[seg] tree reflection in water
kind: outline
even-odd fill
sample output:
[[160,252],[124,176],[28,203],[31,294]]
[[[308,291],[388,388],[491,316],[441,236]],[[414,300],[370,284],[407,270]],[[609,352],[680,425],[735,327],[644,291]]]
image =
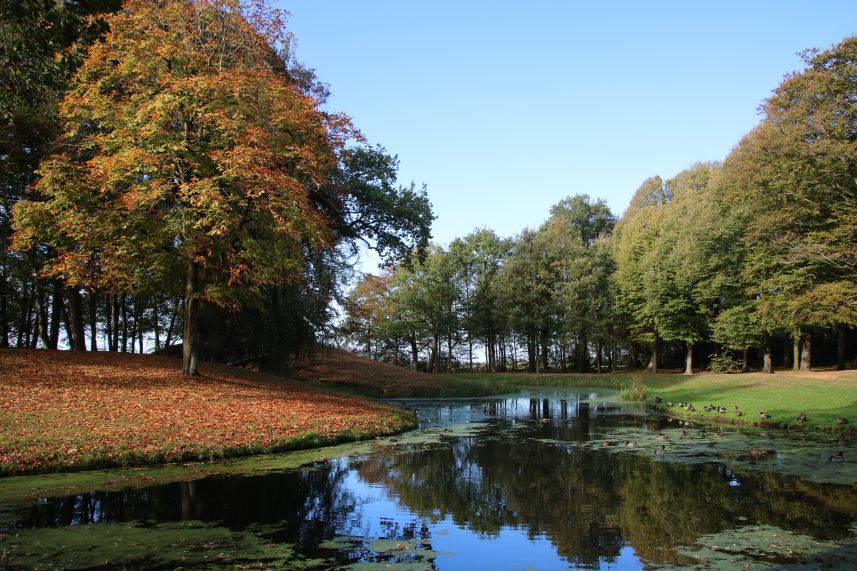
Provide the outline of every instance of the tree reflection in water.
[[[378,445],[371,454],[334,459],[304,469],[253,476],[223,476],[117,492],[99,492],[41,500],[30,508],[29,515],[15,523],[18,529],[104,523],[202,521],[238,531],[264,527],[267,541],[293,544],[304,554],[324,551],[324,541],[340,537],[409,541],[428,550],[435,530],[459,535],[458,547],[477,552],[510,530],[517,530],[533,542],[543,542],[569,563],[592,568],[616,559],[630,546],[644,563],[688,563],[675,549],[693,544],[699,537],[746,525],[766,525],[821,539],[847,538],[857,513],[857,494],[852,486],[811,483],[806,479],[769,472],[734,472],[723,463],[683,463],[654,458],[650,450],[620,450],[622,443],[606,449],[581,445],[623,426],[659,431],[665,420],[638,410],[626,411],[565,395],[560,398],[531,396],[470,403],[422,405],[418,409],[424,422],[488,419],[475,431],[462,436],[451,432],[431,442]],[[503,542],[493,542],[489,549],[503,552]]]

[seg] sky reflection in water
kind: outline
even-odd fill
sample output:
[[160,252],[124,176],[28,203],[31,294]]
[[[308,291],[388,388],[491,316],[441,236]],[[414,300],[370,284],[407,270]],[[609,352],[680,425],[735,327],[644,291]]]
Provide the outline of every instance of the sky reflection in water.
[[[202,543],[221,554],[220,562],[263,561],[268,567],[359,568],[398,563],[417,569],[534,569],[587,568],[638,569],[644,566],[723,565],[787,566],[807,556],[805,564],[847,568],[856,561],[853,529],[857,516],[855,444],[783,434],[765,436],[756,431],[721,430],[715,427],[680,427],[638,407],[605,403],[605,392],[540,389],[502,398],[440,402],[410,400],[399,403],[416,410],[423,429],[378,443],[370,453],[324,461],[307,468],[248,476],[220,476],[115,492],[95,492],[60,498],[43,498],[5,528],[15,536],[5,547],[11,568],[35,562],[27,547],[64,532],[62,541],[76,541],[72,527],[94,529],[100,525],[129,526],[143,535],[154,529],[186,521],[227,535]],[[129,535],[128,544],[137,542],[137,551],[110,553],[109,561],[121,560],[124,567],[154,568],[187,563],[204,550],[147,556],[150,544]],[[96,552],[102,548],[96,535],[73,549]],[[832,467],[826,458],[842,449],[847,460]],[[771,451],[764,459],[753,458],[748,452],[755,446]],[[47,551],[44,557],[62,557],[60,550]],[[724,551],[727,539],[736,547]]]

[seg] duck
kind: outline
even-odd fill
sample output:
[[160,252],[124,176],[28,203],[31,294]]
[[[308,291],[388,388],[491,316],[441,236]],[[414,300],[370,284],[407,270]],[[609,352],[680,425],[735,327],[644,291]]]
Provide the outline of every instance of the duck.
[[836,420],[837,424],[843,425],[849,423],[848,419],[844,418],[845,417],[838,416]]
[[755,458],[762,458],[767,456],[770,452],[767,450],[759,448],[753,447],[750,451],[750,455]]
[[834,463],[844,462],[844,455],[843,451],[838,451],[836,455],[830,456],[828,458],[828,462],[836,462]]
[[735,415],[736,417],[740,417],[744,415],[743,414],[740,410],[736,409],[735,411]]
[[669,400],[666,404],[666,406],[671,408],[672,406],[673,408],[673,403],[670,401]]
[[612,445],[611,442],[607,441],[603,441],[605,442],[602,442],[601,447],[604,448],[610,447]]
[[665,446],[661,446],[655,449],[655,455],[661,455],[665,453]]
[[807,419],[805,412],[800,412],[796,420],[798,421],[796,422],[805,422]]
[[707,413],[711,411],[712,409],[709,405],[705,405],[703,408],[703,410]]
[[662,402],[662,398],[658,396],[655,396],[655,401],[656,403],[660,403]]
[[686,408],[687,411],[690,412],[695,412],[696,409],[695,409],[693,404],[688,404]]
[[688,437],[689,435],[689,434],[686,429],[685,431],[683,428],[682,432],[682,436],[684,437]]
[[728,411],[724,408],[726,407],[719,406],[717,409],[718,413],[723,414],[724,414]]
[[669,437],[665,434],[661,434],[657,436],[656,439],[659,440],[663,441],[668,440]]
[[762,419],[767,419],[769,418],[769,414],[763,411],[759,413],[759,417]]
[[626,447],[629,448],[636,448],[637,444],[635,442],[631,441],[626,441]]

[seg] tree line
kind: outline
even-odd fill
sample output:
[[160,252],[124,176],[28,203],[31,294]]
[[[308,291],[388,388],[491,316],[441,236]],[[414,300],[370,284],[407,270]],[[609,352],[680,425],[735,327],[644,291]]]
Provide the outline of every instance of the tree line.
[[817,362],[843,368],[857,356],[857,110],[857,37],[849,37],[827,51],[810,50],[804,53],[805,70],[788,75],[762,107],[762,120],[721,162],[694,164],[669,180],[651,176],[636,191],[623,215],[617,218],[602,201],[578,194],[556,203],[545,223],[508,240],[485,228],[453,241],[447,249],[432,244],[425,256],[389,268],[382,276],[364,276],[349,296],[342,330],[345,341],[367,356],[432,372],[479,367],[492,371],[526,369],[533,372],[551,369],[601,372],[604,368],[681,366],[687,373],[702,366],[747,371],[754,362],[770,373],[775,366],[807,370]]
[[260,0],[200,0],[63,2],[23,0],[0,3],[0,240],[0,346],[57,348],[66,343],[73,350],[139,351],[168,348],[180,339],[184,375],[197,376],[199,360],[239,361],[250,358],[270,370],[283,370],[290,356],[308,349],[331,328],[331,301],[340,297],[359,243],[368,242],[387,260],[404,260],[427,247],[433,215],[425,189],[397,184],[397,159],[380,146],[370,146],[348,116],[323,108],[330,91],[310,69],[296,61],[284,14]]

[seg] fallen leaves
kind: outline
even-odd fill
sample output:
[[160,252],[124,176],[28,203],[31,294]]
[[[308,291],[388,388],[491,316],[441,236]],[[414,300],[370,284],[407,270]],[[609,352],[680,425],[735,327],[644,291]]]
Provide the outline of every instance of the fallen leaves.
[[214,365],[201,367],[202,379],[183,379],[177,360],[146,355],[20,350],[0,350],[0,473],[12,474],[213,458],[287,449],[394,432],[410,426],[410,418],[385,405],[359,398],[328,393],[300,383],[258,373]]

